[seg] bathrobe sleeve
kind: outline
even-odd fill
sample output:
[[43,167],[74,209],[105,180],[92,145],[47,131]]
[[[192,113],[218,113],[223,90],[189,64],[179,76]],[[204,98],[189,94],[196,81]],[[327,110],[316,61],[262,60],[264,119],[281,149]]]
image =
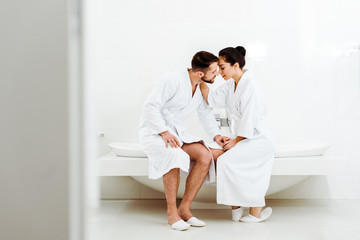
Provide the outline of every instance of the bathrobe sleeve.
[[234,129],[237,136],[241,136],[250,139],[254,138],[256,132],[256,128],[263,117],[264,106],[258,97],[254,88],[248,89],[248,91],[246,95],[241,98],[241,107],[240,105],[241,118],[236,121],[240,121],[236,124],[237,128]]
[[202,99],[200,104],[197,109],[198,115],[199,120],[202,125],[207,133],[213,138],[217,135],[221,135],[220,130],[217,123],[214,115],[211,108],[206,104],[205,99]]
[[227,102],[227,98],[228,90],[229,86],[228,83],[224,83],[216,89],[215,90],[212,88],[209,89],[209,93],[208,98],[209,106],[213,108],[226,108]]
[[163,132],[169,130],[169,128],[166,124],[165,120],[162,116],[161,111],[169,99],[170,99],[174,96],[177,90],[179,82],[174,79],[166,78],[161,80],[154,88],[150,94],[144,105],[143,110],[143,117],[145,122],[149,129],[151,134],[158,134]]

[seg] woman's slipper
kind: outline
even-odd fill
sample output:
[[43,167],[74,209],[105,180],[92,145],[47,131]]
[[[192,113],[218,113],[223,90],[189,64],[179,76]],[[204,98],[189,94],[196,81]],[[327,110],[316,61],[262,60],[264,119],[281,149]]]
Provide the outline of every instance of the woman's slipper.
[[171,225],[169,223],[168,226],[175,230],[182,231],[186,230],[190,228],[190,224],[186,223],[185,221],[181,219],[181,220],[178,221]]
[[239,207],[241,208],[233,209],[232,210],[232,220],[235,221],[239,221],[241,218],[243,214],[243,208]]
[[202,227],[206,226],[206,223],[200,220],[195,217],[191,217],[190,219],[185,222],[189,224],[193,227]]
[[260,217],[258,218],[250,214],[249,215],[244,217],[240,219],[240,221],[248,223],[255,223],[259,222],[264,221],[270,217],[272,213],[272,209],[271,207],[267,207],[260,213]]

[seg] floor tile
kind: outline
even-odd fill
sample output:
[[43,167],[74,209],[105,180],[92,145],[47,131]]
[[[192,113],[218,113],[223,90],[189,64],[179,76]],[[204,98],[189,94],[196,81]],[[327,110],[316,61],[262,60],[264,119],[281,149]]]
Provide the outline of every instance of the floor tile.
[[[179,239],[233,240],[244,239],[277,240],[288,239],[295,240],[299,239],[316,240],[327,239],[325,240],[339,239],[360,240],[360,222],[357,218],[359,209],[360,200],[295,200],[278,199],[267,201],[267,206],[273,207],[273,215],[265,222],[252,224],[231,221],[231,211],[228,206],[196,203],[192,209],[192,214],[207,223],[207,227],[197,228],[193,227],[186,231],[181,232],[172,230],[167,224],[166,207],[166,200],[105,200],[101,201],[97,215],[89,220],[91,227],[87,240],[144,239],[148,240]],[[245,208],[245,214],[249,211]]]

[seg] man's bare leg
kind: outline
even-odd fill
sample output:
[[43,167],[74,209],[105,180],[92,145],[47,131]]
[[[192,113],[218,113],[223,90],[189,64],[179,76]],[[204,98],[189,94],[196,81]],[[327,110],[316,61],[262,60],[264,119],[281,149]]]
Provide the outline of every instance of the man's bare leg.
[[192,143],[190,144],[183,144],[182,149],[190,156],[190,160],[195,161],[195,164],[192,169],[187,178],[186,183],[186,187],[184,195],[178,209],[178,212],[182,219],[187,220],[193,217],[190,211],[190,207],[192,202],[203,183],[206,177],[211,163],[212,157],[210,152],[203,144],[199,143]]
[[164,190],[166,198],[167,206],[168,223],[171,225],[180,220],[181,220],[181,218],[178,213],[176,203],[176,198],[180,179],[179,168],[176,168],[171,170],[163,176]]

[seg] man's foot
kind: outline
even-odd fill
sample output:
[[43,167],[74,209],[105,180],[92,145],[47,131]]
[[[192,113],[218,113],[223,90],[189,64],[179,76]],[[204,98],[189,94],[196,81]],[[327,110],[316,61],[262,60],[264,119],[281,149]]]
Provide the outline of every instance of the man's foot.
[[168,213],[168,223],[170,226],[182,219],[177,212],[173,212],[175,213]]
[[190,219],[185,222],[189,224],[193,227],[202,227],[206,226],[206,223],[203,221],[202,221],[195,217],[191,217]]
[[191,210],[185,209],[180,209],[179,207],[178,212],[179,216],[187,222],[185,223],[187,223],[194,227],[201,227],[206,226],[206,223],[193,216],[190,211]]
[[171,227],[174,230],[182,231],[186,230],[190,228],[190,224],[186,223],[185,221],[181,219],[181,220],[178,221],[172,224],[168,224],[170,228]]
[[178,215],[183,219],[186,221],[193,217],[193,216],[189,209],[185,209],[179,208],[178,211]]

